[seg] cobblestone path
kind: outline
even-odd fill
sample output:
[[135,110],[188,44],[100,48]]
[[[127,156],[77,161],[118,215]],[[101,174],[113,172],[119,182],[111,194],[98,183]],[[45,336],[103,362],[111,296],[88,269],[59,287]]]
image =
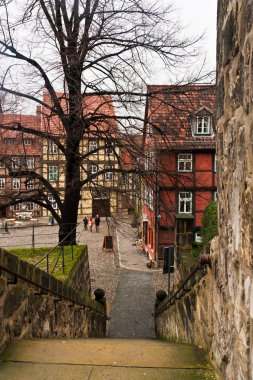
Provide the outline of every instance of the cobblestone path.
[[122,269],[111,313],[111,319],[108,328],[107,336],[111,338],[155,338],[154,319],[151,314],[152,314],[154,305],[154,290],[152,284],[152,273],[127,270]]
[[147,268],[146,264],[147,260],[146,254],[141,251],[135,243],[137,231],[130,226],[129,219],[126,218],[117,222],[115,237],[117,245],[117,250],[119,265],[121,269],[111,313],[111,319],[108,326],[107,336],[111,338],[155,338],[155,331],[154,318],[151,316],[154,310],[155,294],[156,290],[161,289],[166,289],[167,283],[167,278],[162,274],[161,270],[155,270]]

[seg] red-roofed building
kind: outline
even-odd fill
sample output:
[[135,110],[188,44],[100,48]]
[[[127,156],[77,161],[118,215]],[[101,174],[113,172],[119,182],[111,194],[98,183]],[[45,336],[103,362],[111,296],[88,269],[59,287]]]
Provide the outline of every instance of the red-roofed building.
[[140,210],[140,203],[141,199],[140,195],[141,189],[141,178],[137,170],[140,169],[143,155],[142,142],[143,144],[143,134],[129,134],[125,133],[121,135],[120,154],[119,152],[120,160],[120,168],[122,169],[120,185],[120,208],[120,212],[129,213],[135,211],[138,213]]
[[[118,165],[119,148],[117,142],[120,136],[114,110],[113,102],[110,96],[87,95],[83,97],[83,112],[84,118],[82,134],[82,139],[79,151],[82,162],[81,169],[81,181],[85,181],[90,174],[94,176],[92,180],[85,182],[81,191],[81,197],[79,205],[79,214],[91,216],[98,214],[101,216],[109,216],[118,212],[120,208],[119,193],[119,174],[117,173]],[[65,189],[65,158],[56,145],[50,140],[43,139],[43,175],[59,193],[63,196]],[[62,141],[67,136],[58,116],[51,115],[51,109],[44,106],[42,109],[42,131],[47,132],[57,137]],[[63,109],[66,108],[66,94],[57,93],[57,96]],[[51,99],[48,93],[43,93],[43,103],[51,106]],[[51,194],[48,194],[48,198],[56,210],[57,205]],[[48,210],[43,210],[45,216],[48,215]],[[76,133],[80,133],[79,126]],[[96,177],[96,173],[103,172]]]
[[157,175],[147,178],[144,193],[143,218],[142,227],[144,248],[151,258],[157,260],[161,258],[161,251],[163,247],[174,244],[181,247],[190,248],[193,242],[201,239],[201,221],[204,209],[216,196],[216,167],[215,144],[215,121],[214,117],[215,101],[215,87],[210,85],[189,85],[187,86],[148,86],[149,95],[146,107],[146,116],[148,121],[145,125],[146,170],[155,171]]
[[[40,186],[38,181],[28,175],[16,176],[14,175],[10,176],[8,172],[16,173],[21,170],[29,173],[29,171],[41,173],[41,157],[42,147],[40,137],[32,134],[21,131],[14,131],[1,129],[0,140],[0,203],[5,204],[11,201],[11,199],[18,199],[21,193],[24,199],[29,196]],[[20,125],[24,128],[31,128],[40,132],[41,120],[40,107],[38,107],[36,115],[1,114],[0,115],[0,123],[8,127],[12,127],[16,125]],[[0,210],[0,217],[13,217],[16,212],[23,211],[31,212],[35,216],[41,215],[41,207],[30,201],[16,204],[4,210]]]

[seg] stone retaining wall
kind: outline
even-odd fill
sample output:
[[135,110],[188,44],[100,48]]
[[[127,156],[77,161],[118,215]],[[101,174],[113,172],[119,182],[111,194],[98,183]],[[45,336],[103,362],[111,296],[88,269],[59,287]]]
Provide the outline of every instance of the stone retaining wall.
[[67,282],[69,285],[82,292],[87,295],[90,295],[91,293],[90,273],[89,266],[89,260],[87,246],[84,246],[84,250],[83,254],[81,254],[79,258],[74,264],[69,274],[69,278]]
[[[42,338],[55,337],[63,337],[67,338],[82,337],[101,337],[105,336],[106,318],[95,312],[105,312],[105,306],[92,299],[86,294],[90,292],[89,277],[88,273],[83,272],[84,267],[88,272],[87,259],[87,252],[84,253],[72,272],[69,282],[72,286],[62,282],[47,273],[20,259],[16,256],[0,249],[0,267],[3,267],[21,276],[23,280],[18,279],[17,284],[7,284],[13,281],[14,277],[1,269],[0,284],[0,351],[2,351],[9,342],[14,339],[36,337]],[[77,288],[83,288],[84,292],[80,292],[73,287],[77,278]],[[64,300],[65,298],[72,299],[77,303],[73,305],[71,301]],[[36,287],[28,283],[25,279],[38,285]],[[83,309],[79,304],[86,303],[87,307]],[[41,294],[42,287],[45,291]],[[95,311],[88,308],[94,308]]]
[[160,336],[198,344],[207,348],[221,370],[223,379],[236,380],[248,380],[253,378],[253,243],[253,91],[253,0],[218,0],[217,53],[217,141],[218,202],[219,218],[219,242],[213,243],[211,252],[213,267],[192,291],[165,313],[157,319],[157,329]]
[[217,369],[221,372],[221,379],[238,380],[248,380],[251,378],[250,373],[250,316],[247,312],[250,299],[250,291],[249,282],[241,277],[234,285],[230,284],[233,288],[234,294],[240,293],[241,297],[235,305],[234,300],[229,293],[229,287],[226,276],[224,274],[224,252],[221,247],[219,236],[212,241],[210,254],[212,263],[212,268],[208,270],[206,275],[194,285],[190,291],[185,293],[183,297],[175,302],[175,304],[161,314],[156,317],[156,331],[159,338],[180,342],[195,344],[200,346],[206,350]]

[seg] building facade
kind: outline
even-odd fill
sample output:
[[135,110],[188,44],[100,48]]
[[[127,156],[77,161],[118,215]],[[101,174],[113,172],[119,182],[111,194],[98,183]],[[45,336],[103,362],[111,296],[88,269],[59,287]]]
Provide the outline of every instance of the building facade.
[[41,125],[40,110],[38,106],[36,115],[0,114],[0,123],[10,127],[16,126],[18,130],[2,130],[0,136],[0,204],[7,204],[22,197],[24,201],[0,210],[0,217],[12,218],[19,212],[29,212],[32,216],[37,217],[41,215],[41,207],[31,201],[25,201],[25,198],[31,198],[40,187],[40,182],[33,176],[33,172],[41,174],[41,139],[37,136],[24,131],[30,128],[40,131]]
[[[144,189],[142,225],[144,247],[150,258],[158,260],[162,258],[161,251],[165,246],[174,245],[183,249],[191,249],[193,241],[201,241],[202,216],[206,207],[212,200],[216,200],[216,165],[215,142],[215,122],[214,118],[215,98],[215,87],[208,85],[198,85],[196,86],[149,86],[148,91],[151,97],[148,97],[146,113],[148,120],[145,126],[146,142],[146,155],[145,168],[147,172],[147,177]],[[149,171],[156,174],[148,176]]]
[[[114,118],[114,109],[112,101],[110,97],[96,96],[86,96],[84,99],[84,109],[89,118],[95,115],[100,115],[102,120],[104,115],[111,118],[110,123],[105,123],[101,121],[97,124],[91,125],[83,135],[79,152],[82,158],[81,173],[81,181],[83,181],[79,206],[79,214],[95,217],[96,213],[103,217],[110,216],[117,213],[120,209],[119,184],[119,148],[117,142],[119,139],[119,133],[117,124]],[[50,183],[63,197],[65,189],[65,161],[64,156],[59,150],[56,144],[47,139],[43,139],[42,161],[43,175]],[[48,109],[43,106],[42,113],[42,130],[49,133],[54,136],[60,141],[64,142],[65,137],[63,128],[58,118],[50,115]],[[48,193],[48,199],[57,211],[57,205],[52,195]],[[50,98],[48,93],[44,93],[43,100],[45,104],[50,104]],[[47,209],[43,209],[43,215],[47,217],[50,213]]]

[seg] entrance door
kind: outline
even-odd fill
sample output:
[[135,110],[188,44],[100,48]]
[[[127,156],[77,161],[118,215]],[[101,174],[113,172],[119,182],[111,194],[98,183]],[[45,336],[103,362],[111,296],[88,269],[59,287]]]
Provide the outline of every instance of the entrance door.
[[177,246],[185,247],[189,247],[192,245],[193,239],[193,220],[191,219],[178,219],[177,222]]
[[110,198],[108,192],[98,193],[99,192],[95,192],[93,193],[92,202],[92,217],[94,218],[97,214],[100,216],[110,216]]

